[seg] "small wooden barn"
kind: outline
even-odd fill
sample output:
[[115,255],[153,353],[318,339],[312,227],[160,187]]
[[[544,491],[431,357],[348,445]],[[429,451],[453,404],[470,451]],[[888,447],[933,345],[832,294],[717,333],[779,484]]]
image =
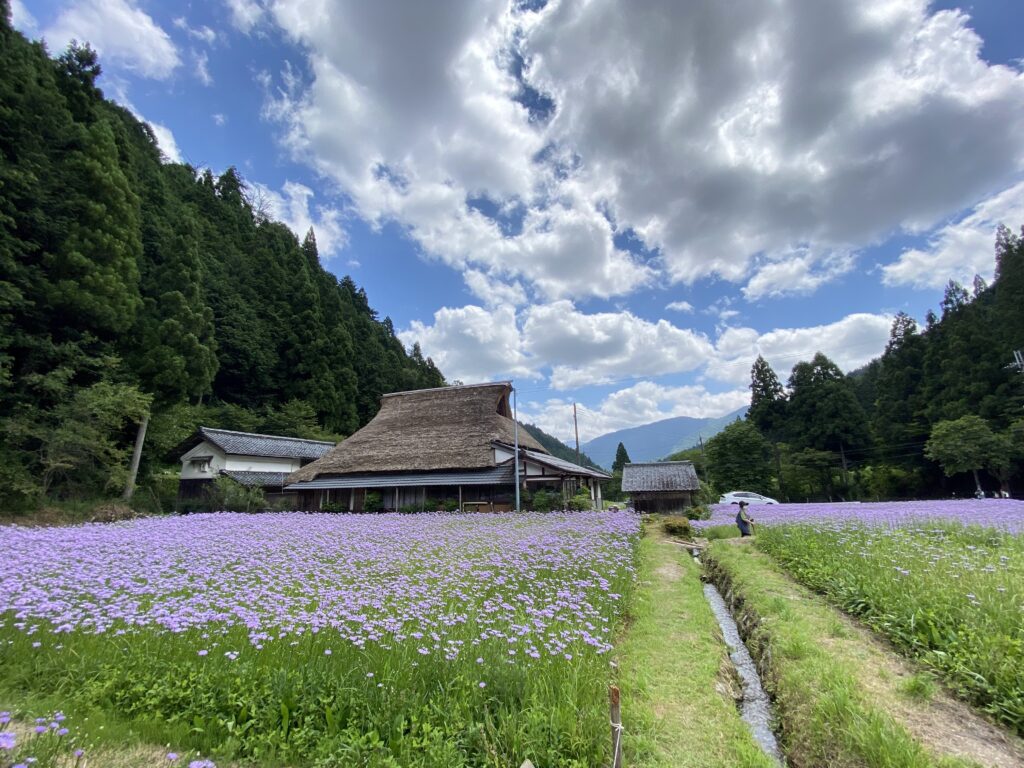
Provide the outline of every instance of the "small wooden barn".
[[[288,476],[285,490],[300,493],[301,508],[363,511],[368,507],[389,510],[448,508],[506,511],[514,508],[516,467],[514,462],[516,431],[510,406],[511,382],[497,382],[383,394],[380,410],[371,422],[320,458]],[[567,499],[586,487],[595,508],[601,504],[600,481],[610,479],[606,473],[569,462],[551,455],[521,427],[518,431],[519,455],[519,479],[523,496],[541,489],[558,492]]]
[[663,462],[629,463],[624,465],[622,479],[622,492],[629,494],[634,509],[643,512],[666,513],[678,513],[695,504],[695,497],[700,485],[693,463],[689,461],[667,461]]

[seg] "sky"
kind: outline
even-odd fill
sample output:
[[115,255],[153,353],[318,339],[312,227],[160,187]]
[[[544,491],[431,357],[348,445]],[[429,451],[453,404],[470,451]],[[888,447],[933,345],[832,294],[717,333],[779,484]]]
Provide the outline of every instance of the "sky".
[[71,39],[88,42],[101,53],[103,92],[151,124],[166,159],[220,172],[236,165],[252,196],[301,236],[313,225],[325,268],[364,287],[380,317],[389,316],[407,347],[417,341],[450,381],[514,380],[520,417],[563,439],[572,437],[572,402],[578,403],[580,440],[673,416],[718,417],[748,403],[751,363],[761,353],[785,382],[793,365],[821,350],[849,372],[882,353],[894,314],[903,311],[919,319],[938,306],[947,280],[992,279],[995,228],[1024,226],[1024,7],[1018,0],[980,0],[973,5],[917,0],[647,0],[631,3],[602,0],[213,0],[189,3],[148,0],[12,0],[14,26],[59,54]]

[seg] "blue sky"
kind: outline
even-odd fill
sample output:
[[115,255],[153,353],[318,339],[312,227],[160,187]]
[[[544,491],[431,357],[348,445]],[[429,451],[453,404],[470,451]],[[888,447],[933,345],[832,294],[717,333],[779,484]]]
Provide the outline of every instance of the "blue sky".
[[939,303],[947,279],[992,278],[994,227],[1024,225],[1024,46],[1019,35],[1024,9],[1017,0],[989,0],[972,5],[920,0],[834,0],[617,2],[458,0],[441,4],[399,0],[214,0],[204,3],[158,3],[151,0],[14,0],[15,26],[58,51],[72,38],[89,41],[101,52],[103,90],[152,124],[167,158],[219,171],[236,165],[257,201],[301,234],[314,225],[327,269],[354,277],[408,345],[418,341],[451,381],[515,378],[522,414],[563,439],[571,435],[571,402],[579,402],[581,438],[677,415],[718,416],[745,404],[750,363],[763,353],[784,380],[793,364],[821,349],[849,371],[882,352],[892,315],[901,310],[920,318]]

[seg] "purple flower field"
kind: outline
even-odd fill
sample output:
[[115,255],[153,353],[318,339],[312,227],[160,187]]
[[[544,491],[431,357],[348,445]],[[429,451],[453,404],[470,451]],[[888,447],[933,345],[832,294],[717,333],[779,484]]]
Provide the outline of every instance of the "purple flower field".
[[609,654],[635,578],[640,519],[629,513],[351,515],[290,512],[254,515],[219,513],[45,529],[0,526],[0,695],[61,692],[63,709],[73,716],[103,707],[125,718],[165,724],[158,741],[170,744],[175,754],[245,759],[279,765],[449,765],[518,764],[527,751],[544,764],[598,765],[607,747],[607,682],[613,670]]
[[[757,525],[770,525],[782,523],[851,522],[896,527],[931,520],[948,520],[964,524],[996,528],[1015,533],[1024,532],[1024,501],[1007,499],[944,500],[866,503],[809,503],[751,506],[746,509]],[[693,526],[699,529],[723,525],[734,525],[738,508],[734,505],[711,505],[712,515],[710,519],[693,521]]]
[[[328,631],[336,643],[354,646],[414,642],[422,655],[441,655],[450,660],[487,641],[497,641],[526,656],[559,655],[580,642],[602,653],[610,649],[610,618],[618,611],[610,582],[631,572],[638,519],[629,514],[589,513],[509,516],[280,514],[252,515],[220,513],[61,528],[0,527],[0,618],[0,623],[37,637],[40,644],[59,644],[63,633],[127,634],[145,628],[177,633],[199,628],[210,634],[244,626],[254,650],[270,643],[292,643],[297,636]],[[210,649],[197,647],[196,653],[205,657]]]

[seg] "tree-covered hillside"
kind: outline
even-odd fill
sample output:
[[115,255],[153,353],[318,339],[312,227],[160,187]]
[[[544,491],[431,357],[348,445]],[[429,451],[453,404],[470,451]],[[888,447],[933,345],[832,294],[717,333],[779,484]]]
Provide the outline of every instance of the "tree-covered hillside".
[[89,46],[73,46],[57,58],[10,27],[8,0],[0,0],[0,215],[0,493],[5,507],[34,505],[48,498],[97,496],[121,490],[139,425],[151,424],[143,453],[142,482],[159,468],[169,450],[202,420],[219,426],[321,436],[349,434],[374,416],[381,393],[443,385],[442,373],[415,348],[407,355],[388,318],[379,319],[363,290],[347,277],[340,281],[321,266],[312,230],[301,244],[284,224],[271,220],[249,202],[245,183],[232,167],[219,174],[163,161],[151,130],[125,109],[105,99],[95,84],[101,67]]
[[[1024,467],[1024,371],[1014,364],[1014,351],[1024,349],[1024,238],[1001,226],[996,235],[996,277],[991,287],[976,277],[971,292],[951,280],[941,301],[941,316],[929,311],[923,327],[904,313],[896,315],[884,355],[859,370],[845,376],[833,362],[820,353],[794,367],[785,386],[765,360],[759,358],[752,370],[752,402],[746,419],[759,431],[758,479],[745,481],[750,488],[797,500],[809,498],[890,498],[974,493],[976,476],[986,492],[1009,491]],[[710,468],[717,484],[728,491],[739,481],[712,461]],[[722,453],[753,452],[749,445],[727,445]],[[713,440],[732,440],[724,433]]]

